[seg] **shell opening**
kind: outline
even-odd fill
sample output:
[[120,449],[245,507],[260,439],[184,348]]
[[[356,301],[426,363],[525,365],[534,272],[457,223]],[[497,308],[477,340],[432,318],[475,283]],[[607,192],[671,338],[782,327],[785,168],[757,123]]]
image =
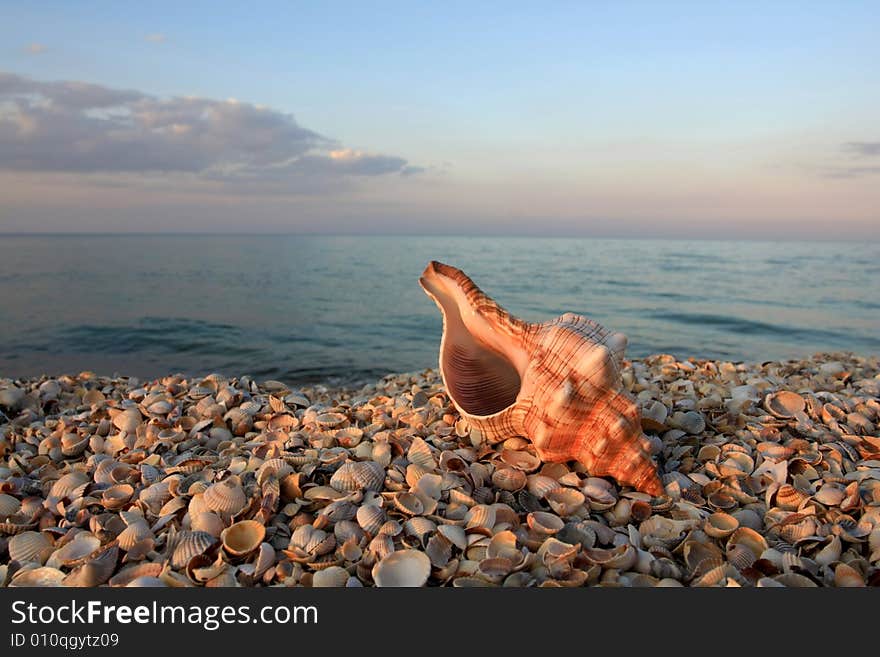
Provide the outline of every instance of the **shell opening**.
[[464,412],[476,416],[484,416],[498,413],[514,403],[521,388],[521,378],[515,365],[503,354],[490,344],[493,329],[485,320],[475,315],[464,318],[460,308],[469,308],[464,300],[456,297],[457,287],[444,285],[442,280],[430,280],[424,277],[420,281],[441,308],[446,326],[441,347],[440,364],[447,391],[455,404]]

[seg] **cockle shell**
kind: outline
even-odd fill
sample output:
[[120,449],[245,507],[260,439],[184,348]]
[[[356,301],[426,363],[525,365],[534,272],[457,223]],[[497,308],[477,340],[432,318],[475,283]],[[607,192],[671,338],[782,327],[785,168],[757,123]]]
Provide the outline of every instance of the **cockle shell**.
[[422,274],[419,283],[440,309],[444,319],[439,364],[447,395],[462,415],[490,443],[517,436],[530,437],[540,458],[550,462],[578,460],[595,476],[613,476],[618,482],[658,496],[664,490],[650,455],[650,443],[642,432],[638,407],[623,385],[620,370],[627,339],[582,316],[568,313],[542,324],[530,324],[514,317],[483,293],[463,271],[438,262],[431,262]]

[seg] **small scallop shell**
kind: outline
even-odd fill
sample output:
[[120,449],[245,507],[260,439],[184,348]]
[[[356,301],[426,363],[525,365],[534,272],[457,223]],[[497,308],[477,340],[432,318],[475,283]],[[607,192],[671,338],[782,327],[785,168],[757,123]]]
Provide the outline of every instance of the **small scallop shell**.
[[126,552],[142,541],[153,537],[152,531],[145,520],[141,519],[132,522],[118,535],[117,540],[119,547]]
[[25,531],[14,536],[10,539],[7,548],[10,560],[17,561],[21,563],[31,562],[35,562],[41,565],[45,562],[51,551],[52,545],[52,540],[48,535],[41,532],[31,531]]
[[69,434],[64,434],[61,439],[61,447],[63,456],[72,457],[78,456],[84,452],[90,441],[91,435],[85,433],[82,435],[73,433]]
[[532,530],[540,534],[547,535],[552,535],[560,531],[564,526],[564,522],[556,515],[548,512],[536,511],[528,514],[527,519],[527,523]]
[[841,504],[846,497],[846,492],[844,488],[834,483],[826,483],[813,495],[813,499],[817,502],[826,506],[837,506]]
[[225,529],[225,525],[221,517],[212,512],[203,512],[197,514],[190,519],[190,528],[195,531],[201,531],[206,532],[219,539],[221,532]]
[[409,492],[401,492],[394,496],[393,501],[397,509],[408,515],[418,515],[424,512],[424,504],[417,496]]
[[432,471],[437,468],[437,463],[429,445],[425,440],[417,436],[413,440],[407,452],[407,459],[412,463],[421,466],[427,470]]
[[504,449],[501,454],[501,459],[506,465],[528,473],[534,472],[540,468],[542,463],[541,459],[537,456],[529,452],[510,449]]
[[349,573],[345,568],[338,566],[331,566],[315,572],[312,579],[312,587],[316,588],[335,587],[333,588],[345,587],[349,578]]
[[143,420],[142,416],[137,408],[131,407],[116,414],[112,420],[113,425],[118,429],[127,433],[134,433]]
[[202,495],[205,503],[209,509],[223,515],[233,516],[241,512],[246,506],[248,501],[245,492],[239,483],[232,479],[227,479],[210,486]]
[[845,563],[839,563],[835,570],[834,578],[835,586],[840,587],[866,587],[864,578],[859,571]]
[[260,547],[266,533],[266,528],[258,522],[253,520],[244,520],[235,523],[222,531],[221,536],[223,547],[227,553],[237,557],[243,557]]
[[448,540],[460,550],[465,550],[467,547],[467,536],[465,530],[458,525],[446,524],[438,526],[438,532],[448,539]]
[[724,512],[718,511],[708,516],[703,529],[706,534],[714,538],[725,538],[731,535],[739,526],[739,521],[733,516]]
[[315,424],[322,429],[331,429],[339,427],[348,421],[348,417],[342,413],[334,412],[318,414],[314,419]]
[[74,471],[63,476],[56,481],[51,488],[48,497],[60,499],[65,498],[73,499],[81,496],[81,492],[85,485],[90,483],[90,479],[85,473],[78,471]]
[[21,507],[20,501],[14,497],[4,493],[0,495],[0,517],[6,517],[14,515],[18,513]]
[[727,549],[729,553],[735,545],[742,545],[751,550],[757,560],[768,547],[766,539],[756,531],[748,527],[741,526],[732,533],[727,542]]
[[777,506],[785,510],[792,511],[798,510],[803,503],[810,497],[789,484],[785,484],[778,489],[775,498]]
[[382,490],[385,478],[385,471],[381,464],[374,461],[362,461],[358,462],[350,461],[340,466],[331,478],[330,486],[339,491],[352,491],[364,490],[377,492]]
[[495,487],[503,490],[512,491],[517,491],[523,489],[527,483],[527,476],[524,471],[514,468],[497,468],[492,475],[492,482]]
[[56,567],[61,566],[71,566],[94,552],[100,547],[101,543],[100,539],[88,532],[80,532],[71,540],[54,552],[47,561],[47,565]]
[[116,510],[121,508],[127,504],[134,494],[134,488],[129,484],[118,484],[104,490],[102,497],[102,503],[104,507],[110,510]]
[[373,581],[377,587],[420,587],[425,585],[430,574],[431,568],[430,558],[422,552],[414,550],[402,550],[392,553],[381,560],[373,567],[372,572]]
[[482,528],[490,530],[494,527],[496,511],[491,505],[479,504],[472,507],[465,516],[466,524],[466,529],[477,528]]
[[[584,505],[586,499],[583,493],[578,490],[570,488],[560,488],[550,491],[545,495],[545,499],[556,514],[563,517],[569,516],[573,514]],[[649,511],[648,515],[650,515],[650,506]]]
[[74,569],[62,582],[64,586],[79,587],[96,587],[106,582],[111,576],[116,568],[119,551],[118,546],[112,545]]
[[66,574],[56,568],[44,567],[39,567],[19,570],[12,578],[8,586],[11,587],[57,587],[61,586]]
[[527,487],[528,491],[539,499],[543,499],[549,491],[562,487],[556,479],[538,474],[532,474],[527,477]]
[[821,566],[828,566],[839,559],[842,551],[842,544],[840,538],[837,536],[833,536],[822,549],[813,556],[814,561]]
[[516,564],[523,559],[522,553],[517,547],[517,539],[515,534],[508,530],[497,532],[493,537],[492,537],[486,549],[486,556],[489,558],[505,558]]
[[402,527],[407,536],[411,536],[417,538],[424,543],[424,537],[437,529],[437,525],[431,519],[421,516],[415,516],[406,521]]
[[123,587],[127,586],[136,579],[149,577],[156,578],[160,575],[164,567],[163,563],[153,562],[146,562],[126,567],[109,579],[108,584],[113,587]]
[[765,396],[764,403],[764,407],[772,414],[777,417],[786,419],[793,418],[799,414],[802,414],[806,406],[806,402],[802,396],[794,392],[786,391],[779,391]]
[[172,568],[179,569],[185,568],[186,566],[193,557],[205,553],[217,542],[216,538],[206,532],[198,531],[183,531],[178,536],[171,557],[170,563]]
[[357,522],[364,531],[373,536],[377,535],[386,518],[385,512],[381,507],[373,505],[366,505],[358,508],[356,516]]

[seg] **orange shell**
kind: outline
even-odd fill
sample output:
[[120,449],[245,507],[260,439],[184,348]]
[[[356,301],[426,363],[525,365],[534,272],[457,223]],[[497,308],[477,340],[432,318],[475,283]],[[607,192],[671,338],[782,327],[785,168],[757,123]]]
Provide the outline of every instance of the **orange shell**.
[[664,490],[649,452],[650,446],[642,432],[638,407],[623,385],[620,370],[627,339],[582,316],[569,313],[541,324],[530,324],[511,315],[480,290],[464,272],[439,262],[431,262],[422,274],[419,283],[440,309],[444,319],[439,368],[449,397],[460,413],[492,443],[519,435],[531,439],[539,456],[546,462],[578,460],[595,476],[612,476],[617,482],[654,495],[661,495]]

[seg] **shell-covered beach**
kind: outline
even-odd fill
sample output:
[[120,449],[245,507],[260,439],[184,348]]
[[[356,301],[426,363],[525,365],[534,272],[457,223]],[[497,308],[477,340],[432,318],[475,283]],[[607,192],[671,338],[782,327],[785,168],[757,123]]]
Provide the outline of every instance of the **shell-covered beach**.
[[390,376],[360,389],[292,388],[281,382],[219,376],[141,380],[90,374],[0,380],[0,581],[5,586],[664,586],[872,586],[880,582],[880,358],[830,352],[802,360],[741,363],[656,356],[625,362],[622,382],[637,401],[665,491],[655,497],[589,474],[579,462],[543,463],[526,437],[490,444],[455,411],[435,370]]

